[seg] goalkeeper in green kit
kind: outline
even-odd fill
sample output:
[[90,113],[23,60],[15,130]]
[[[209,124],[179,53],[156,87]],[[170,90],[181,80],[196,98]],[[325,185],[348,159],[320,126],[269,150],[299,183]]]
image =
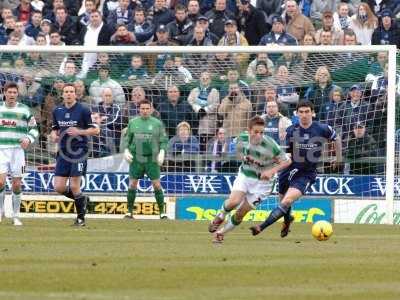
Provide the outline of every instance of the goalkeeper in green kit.
[[127,147],[124,153],[124,157],[130,165],[129,170],[130,185],[129,185],[127,198],[128,206],[128,212],[124,217],[128,219],[133,219],[133,212],[134,204],[137,192],[137,187],[139,179],[146,175],[151,179],[154,190],[155,196],[159,209],[161,219],[167,218],[164,207],[164,196],[160,181],[160,168],[164,161],[168,140],[163,123],[158,119],[151,116],[152,110],[152,106],[151,102],[145,99],[139,103],[139,116],[129,121],[126,136]]

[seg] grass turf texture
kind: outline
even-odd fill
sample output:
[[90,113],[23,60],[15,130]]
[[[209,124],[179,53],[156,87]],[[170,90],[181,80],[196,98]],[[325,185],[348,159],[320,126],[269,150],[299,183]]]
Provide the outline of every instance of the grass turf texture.
[[251,223],[242,224],[237,230],[227,236],[223,245],[212,245],[206,222],[159,221],[89,220],[87,228],[73,228],[69,226],[73,220],[24,219],[24,227],[13,227],[8,220],[0,224],[0,299],[203,299],[294,299],[298,300],[305,299],[399,299],[400,289],[399,228],[395,226],[373,225],[334,225],[334,234],[328,242],[318,242],[311,237],[311,224],[294,224],[292,233],[284,240],[279,237],[280,225],[273,226],[257,237],[250,236],[248,229]]

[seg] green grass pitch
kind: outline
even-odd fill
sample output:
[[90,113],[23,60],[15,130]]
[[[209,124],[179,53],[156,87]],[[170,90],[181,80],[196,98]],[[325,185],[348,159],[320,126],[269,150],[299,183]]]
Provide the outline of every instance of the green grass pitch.
[[87,228],[73,228],[69,226],[72,220],[47,219],[24,219],[24,226],[20,228],[13,227],[8,219],[0,225],[0,299],[8,300],[19,299],[164,299],[205,299],[209,300],[270,299],[288,300],[353,299],[367,300],[400,299],[400,234],[398,226],[371,225],[334,225],[334,234],[329,241],[319,242],[311,238],[311,224],[294,224],[292,233],[285,240],[279,237],[280,225],[273,226],[257,237],[250,236],[248,229],[251,223],[242,224],[237,230],[226,236],[224,245],[213,245],[205,222],[161,221],[89,220]]

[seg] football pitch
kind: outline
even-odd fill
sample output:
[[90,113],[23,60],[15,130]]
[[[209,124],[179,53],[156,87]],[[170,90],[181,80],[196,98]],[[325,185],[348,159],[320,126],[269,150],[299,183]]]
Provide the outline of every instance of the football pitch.
[[400,234],[398,226],[373,225],[334,225],[334,234],[328,242],[318,242],[310,236],[311,224],[294,224],[292,233],[285,239],[279,238],[280,224],[275,225],[256,237],[250,236],[248,228],[252,223],[244,223],[237,230],[226,236],[225,241],[222,245],[211,244],[211,236],[207,231],[207,223],[200,222],[133,220],[135,221],[89,219],[87,228],[73,228],[69,226],[73,220],[47,219],[24,219],[24,227],[13,227],[8,219],[0,225],[0,299],[10,300],[17,299],[195,299],[219,300],[254,299],[308,300],[315,299],[361,299],[365,300],[400,299]]

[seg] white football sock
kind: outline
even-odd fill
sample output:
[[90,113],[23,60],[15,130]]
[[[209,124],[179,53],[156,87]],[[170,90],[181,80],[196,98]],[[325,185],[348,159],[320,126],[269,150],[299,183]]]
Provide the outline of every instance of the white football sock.
[[13,192],[12,195],[12,203],[13,213],[13,217],[19,217],[20,210],[21,198],[21,193],[16,194],[16,193]]

